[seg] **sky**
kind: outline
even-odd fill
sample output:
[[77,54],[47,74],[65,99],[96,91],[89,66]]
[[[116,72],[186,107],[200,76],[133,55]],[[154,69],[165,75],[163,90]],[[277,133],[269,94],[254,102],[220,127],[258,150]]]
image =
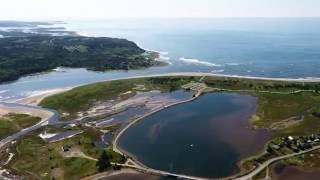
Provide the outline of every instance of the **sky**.
[[22,20],[26,19],[49,20],[78,19],[96,19],[119,18],[134,18],[157,17],[164,18],[191,17],[195,18],[204,17],[316,17],[320,16],[320,0],[0,0],[0,20]]

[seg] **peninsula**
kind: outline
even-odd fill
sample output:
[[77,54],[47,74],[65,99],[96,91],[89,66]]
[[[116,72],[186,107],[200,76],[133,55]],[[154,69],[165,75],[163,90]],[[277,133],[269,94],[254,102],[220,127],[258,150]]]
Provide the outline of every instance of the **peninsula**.
[[143,68],[165,64],[162,62],[156,61],[158,54],[154,52],[149,52],[142,49],[133,42],[123,39],[99,37],[67,36],[29,36],[27,37],[14,37],[0,38],[0,82],[16,80],[23,75],[48,71],[58,67],[64,67],[85,68],[96,71],[117,70],[126,70]]

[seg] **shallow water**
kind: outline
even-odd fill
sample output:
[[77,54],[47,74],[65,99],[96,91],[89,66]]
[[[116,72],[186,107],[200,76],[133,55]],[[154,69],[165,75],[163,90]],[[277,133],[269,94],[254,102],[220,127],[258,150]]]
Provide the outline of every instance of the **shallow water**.
[[[130,107],[129,108],[121,112],[107,117],[98,121],[99,126],[103,127],[104,126],[109,126],[119,124],[125,124],[127,123],[135,117],[140,117],[153,110],[149,108],[144,105],[140,106]],[[148,97],[153,101],[157,100],[158,99],[170,99],[174,101],[181,101],[186,100],[192,97],[193,93],[189,91],[181,90],[175,90],[177,91],[167,92],[159,92],[157,91],[145,92],[135,95],[135,97],[140,96],[144,97]]]
[[153,168],[172,172],[197,176],[212,177],[221,177],[231,175],[237,171],[237,164],[240,159],[253,154],[262,149],[263,145],[268,140],[268,133],[262,130],[254,131],[249,128],[248,118],[256,111],[256,98],[249,96],[245,96],[236,94],[218,93],[210,93],[202,96],[198,99],[190,103],[182,104],[166,109],[148,117],[134,125],[126,131],[119,141],[120,147],[132,154],[140,161],[146,165]]

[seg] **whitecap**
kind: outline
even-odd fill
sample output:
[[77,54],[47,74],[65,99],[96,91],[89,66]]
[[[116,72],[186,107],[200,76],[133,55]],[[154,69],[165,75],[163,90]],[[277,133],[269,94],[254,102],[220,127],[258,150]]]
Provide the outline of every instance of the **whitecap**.
[[158,59],[157,57],[157,60],[162,61],[169,61],[170,59],[170,57],[162,55],[160,55]]
[[212,70],[211,73],[221,73],[225,71],[222,69],[218,70]]
[[0,90],[0,94],[2,94],[6,92],[8,92],[8,90]]
[[169,53],[170,52],[162,51],[156,51],[162,55],[168,55]]
[[201,61],[197,59],[190,59],[182,57],[178,59],[181,61],[183,61],[187,63],[192,64],[204,65],[212,67],[221,67],[221,65],[216,64],[204,61]]
[[226,63],[226,65],[231,66],[239,66],[241,64],[239,63]]
[[147,48],[143,47],[140,43],[136,42],[135,43],[136,45],[141,48],[145,50],[146,51],[159,53],[161,55],[167,55],[170,53],[166,51],[161,51]]
[[64,68],[62,67],[56,67],[58,68],[53,69],[53,71],[58,72],[65,72]]

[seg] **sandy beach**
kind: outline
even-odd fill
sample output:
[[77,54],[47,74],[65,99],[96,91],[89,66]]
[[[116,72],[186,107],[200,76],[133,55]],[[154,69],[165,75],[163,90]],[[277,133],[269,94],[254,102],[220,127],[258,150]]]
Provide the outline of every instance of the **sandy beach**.
[[36,93],[32,95],[25,98],[20,99],[14,102],[17,103],[27,105],[37,106],[43,99],[49,96],[50,96],[64,92],[72,89],[71,87],[68,87],[64,88],[54,89],[42,91],[38,93]]
[[52,116],[54,114],[50,111],[48,111],[40,109],[35,108],[21,107],[9,107],[2,104],[0,104],[0,117],[9,113],[26,114],[37,117],[39,117],[43,120],[46,120]]
[[[279,78],[257,77],[249,76],[227,75],[210,73],[192,72],[178,72],[176,73],[172,73],[158,74],[139,76],[135,76],[122,78],[118,78],[101,81],[98,82],[105,82],[117,80],[133,79],[138,78],[158,77],[173,76],[191,76],[200,77],[204,76],[211,77],[217,77],[236,78],[246,79],[259,80],[282,81],[285,82],[302,82],[300,83],[306,82],[304,83],[313,82],[320,82],[320,78],[303,78],[299,79],[283,78]],[[65,87],[61,88],[53,89],[48,90],[40,91],[29,96],[15,101],[15,103],[19,103],[20,104],[37,106],[44,98],[60,93],[70,90],[75,87]],[[82,86],[88,84],[81,84],[77,86],[76,87]]]

